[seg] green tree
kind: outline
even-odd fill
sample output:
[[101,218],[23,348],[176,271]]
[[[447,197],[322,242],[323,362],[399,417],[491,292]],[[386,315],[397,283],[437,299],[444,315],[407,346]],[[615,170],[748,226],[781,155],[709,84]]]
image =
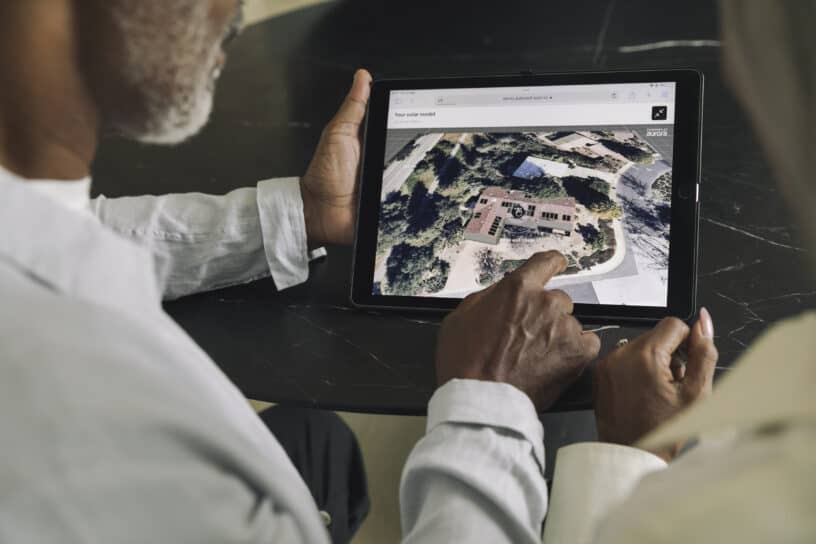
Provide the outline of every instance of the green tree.
[[387,290],[389,294],[410,296],[415,295],[422,290],[423,282],[423,277],[435,260],[432,248],[427,246],[418,247],[402,242],[393,246],[392,250],[386,262]]
[[405,231],[407,227],[407,208],[409,198],[397,191],[393,191],[387,195],[381,205],[377,251],[378,254],[384,254],[395,243],[404,236]]
[[653,157],[651,153],[637,146],[614,139],[605,138],[600,140],[601,143],[610,150],[618,153],[633,162],[640,163],[653,163]]
[[488,248],[486,248],[479,251],[476,256],[477,260],[479,282],[483,287],[499,281],[501,272],[500,268],[501,260],[496,253]]

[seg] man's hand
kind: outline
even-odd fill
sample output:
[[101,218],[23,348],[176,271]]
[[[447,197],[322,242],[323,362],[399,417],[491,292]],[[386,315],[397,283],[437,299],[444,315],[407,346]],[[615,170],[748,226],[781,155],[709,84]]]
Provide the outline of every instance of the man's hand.
[[[699,319],[690,330],[686,324],[675,318],[665,318],[652,330],[611,352],[596,368],[594,380],[595,411],[599,437],[601,441],[630,445],[697,400],[711,392],[714,371],[718,358],[718,353],[713,341],[713,324],[709,314],[703,307]],[[677,455],[683,444],[674,444],[656,453],[668,462]],[[687,352],[687,362],[683,361],[683,350]]]
[[584,333],[580,324],[572,315],[573,302],[562,290],[544,290],[545,283],[566,268],[568,262],[560,253],[552,251],[537,254],[493,286],[465,298],[459,307],[444,320],[439,335],[436,359],[437,375],[439,386],[454,378],[473,379],[508,383],[527,394],[539,410],[547,409],[573,381],[579,377],[587,365],[599,353],[600,341],[594,333]]
[[358,70],[355,74],[352,87],[336,115],[323,130],[318,146],[305,175],[301,178],[301,186],[308,243],[310,247],[317,247],[325,243],[350,244],[354,236],[358,171],[361,152],[359,133],[360,125],[363,121],[370,92],[371,75],[366,70]]

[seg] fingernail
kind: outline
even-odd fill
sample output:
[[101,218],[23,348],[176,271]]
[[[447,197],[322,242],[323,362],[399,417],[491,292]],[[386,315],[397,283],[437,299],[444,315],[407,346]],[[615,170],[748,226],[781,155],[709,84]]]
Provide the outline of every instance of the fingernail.
[[714,336],[714,328],[712,319],[710,314],[705,307],[701,307],[700,312],[700,318],[702,329],[703,336],[712,340]]

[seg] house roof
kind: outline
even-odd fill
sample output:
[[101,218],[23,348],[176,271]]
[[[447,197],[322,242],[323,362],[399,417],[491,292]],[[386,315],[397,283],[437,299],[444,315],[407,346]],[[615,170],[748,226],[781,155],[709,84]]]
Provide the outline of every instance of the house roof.
[[[494,198],[504,200],[536,205],[536,206],[574,208],[576,204],[575,198],[570,197],[546,198],[539,198],[533,197],[522,191],[514,190],[509,190],[501,187],[491,186],[484,189],[479,198]],[[488,206],[494,205],[490,202],[483,210]]]
[[494,210],[495,204],[489,204],[479,209],[478,208],[477,213],[481,213],[480,217],[476,218],[475,213],[468,222],[465,228],[466,232],[481,232],[485,227],[490,225],[496,216],[495,209]]

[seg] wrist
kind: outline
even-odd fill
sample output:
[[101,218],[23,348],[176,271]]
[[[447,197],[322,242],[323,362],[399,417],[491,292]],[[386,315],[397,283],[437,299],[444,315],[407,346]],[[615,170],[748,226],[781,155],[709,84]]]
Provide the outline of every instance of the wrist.
[[351,245],[354,233],[354,214],[353,209],[355,198],[354,194],[338,196],[327,194],[321,191],[319,183],[309,178],[307,173],[300,181],[301,196],[303,204],[304,219],[309,249],[315,249],[328,244]]
[[322,216],[319,211],[317,203],[306,179],[301,177],[300,184],[300,188],[303,210],[303,215],[307,240],[307,245],[310,250],[323,246],[327,241],[324,232],[322,222]]

